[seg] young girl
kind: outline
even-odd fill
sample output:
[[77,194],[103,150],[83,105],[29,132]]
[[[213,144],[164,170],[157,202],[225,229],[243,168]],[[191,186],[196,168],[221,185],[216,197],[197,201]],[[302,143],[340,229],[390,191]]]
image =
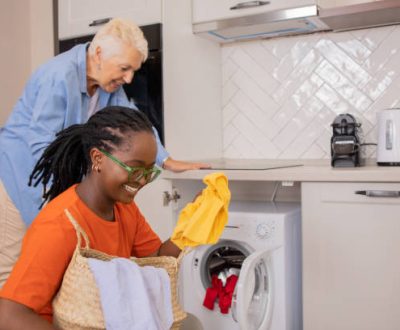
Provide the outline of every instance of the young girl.
[[[157,148],[156,140],[150,122],[141,112],[122,107],[113,106],[105,108],[92,116],[86,124],[74,125],[58,133],[54,142],[49,145],[36,165],[31,176],[31,182],[35,184],[44,183],[43,203],[49,201],[37,216],[24,239],[21,255],[4,287],[0,293],[0,329],[25,329],[36,330],[54,329],[52,325],[52,301],[60,286],[66,269],[73,254],[77,241],[75,230],[63,211],[67,208],[89,237],[91,248],[119,257],[167,255],[176,256],[181,252],[178,247],[168,240],[163,244],[149,226],[133,201],[136,194],[143,186],[156,178],[161,171],[155,167]],[[49,181],[52,185],[45,189]]]

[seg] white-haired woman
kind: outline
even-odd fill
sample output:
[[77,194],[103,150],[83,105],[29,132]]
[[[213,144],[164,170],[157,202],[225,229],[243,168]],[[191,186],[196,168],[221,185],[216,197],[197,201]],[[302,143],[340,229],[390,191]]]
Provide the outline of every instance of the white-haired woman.
[[[21,242],[27,228],[38,213],[42,200],[42,192],[40,187],[28,187],[28,181],[31,171],[45,148],[54,138],[56,133],[69,126],[86,122],[93,113],[107,106],[115,106],[135,107],[126,97],[122,85],[131,82],[135,73],[147,58],[148,53],[147,42],[140,28],[131,21],[123,19],[113,19],[99,30],[90,44],[77,45],[70,50],[55,57],[37,69],[29,79],[22,94],[0,134],[0,289],[7,278],[20,252]],[[156,163],[166,169],[176,172],[207,167],[207,164],[185,162],[172,159],[162,145],[156,132],[158,149]]]

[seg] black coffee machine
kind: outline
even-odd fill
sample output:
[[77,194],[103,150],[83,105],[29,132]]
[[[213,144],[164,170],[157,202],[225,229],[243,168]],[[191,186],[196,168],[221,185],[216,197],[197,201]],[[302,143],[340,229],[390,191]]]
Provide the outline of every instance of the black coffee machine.
[[333,135],[331,139],[331,163],[332,167],[353,167],[361,165],[360,148],[361,142],[359,136],[359,131],[361,124],[357,123],[353,115],[349,114],[341,114],[336,117],[331,125],[333,129]]

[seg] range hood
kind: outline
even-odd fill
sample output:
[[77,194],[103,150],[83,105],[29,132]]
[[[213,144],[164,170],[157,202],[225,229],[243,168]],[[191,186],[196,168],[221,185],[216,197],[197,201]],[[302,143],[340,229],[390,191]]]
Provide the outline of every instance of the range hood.
[[396,24],[400,24],[400,0],[377,0],[371,2],[328,8],[320,8],[315,4],[293,8],[289,8],[281,9],[250,15],[204,22],[200,22],[193,24],[193,32],[207,38],[222,43],[249,39],[278,37],[283,36],[310,33],[320,31],[340,31]]
[[220,42],[225,42],[259,38],[268,38],[287,35],[309,33],[328,29],[327,25],[318,19],[318,9],[317,5],[311,5],[295,8],[289,8],[265,12],[258,14],[218,20],[193,24],[193,33],[202,35],[207,38]]
[[327,25],[331,31],[341,31],[374,27],[387,25],[400,24],[400,0],[377,0],[370,2],[366,2],[358,4],[331,8],[319,8],[319,19]]

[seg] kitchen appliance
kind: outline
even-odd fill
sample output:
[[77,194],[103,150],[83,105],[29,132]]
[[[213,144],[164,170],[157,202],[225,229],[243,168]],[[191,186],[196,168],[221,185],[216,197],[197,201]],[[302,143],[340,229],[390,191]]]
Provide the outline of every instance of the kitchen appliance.
[[318,12],[318,8],[315,0],[295,0],[253,1],[225,1],[217,4],[213,14],[206,13],[206,7],[203,2],[205,0],[193,0],[193,32],[199,35],[218,42],[226,42],[257,38],[266,38],[289,35],[314,32],[328,29],[326,25],[317,18]]
[[333,129],[333,134],[331,140],[331,163],[332,167],[353,167],[361,165],[360,158],[361,158],[360,151],[360,146],[359,129],[362,125],[358,123],[352,114],[341,114],[336,117],[331,125]]
[[394,108],[390,109],[386,109],[382,111],[377,114],[378,130],[377,159],[377,164],[381,166],[400,166],[400,108]]
[[[267,38],[309,33],[319,31],[341,31],[396,24],[400,23],[400,1],[396,0],[362,1],[352,1],[354,4],[345,4],[345,1],[341,1],[342,5],[335,5],[333,1],[301,0],[239,1],[232,0],[218,1],[192,0],[193,32],[198,35],[221,43],[258,38]],[[213,6],[214,10],[210,14],[209,1]]]
[[[182,330],[240,330],[298,330],[302,330],[301,223],[301,209],[299,203],[285,202],[232,201],[229,208],[228,222],[217,244],[199,246],[191,253],[185,256],[182,262],[179,278],[180,282],[181,303],[189,318],[183,322]],[[223,280],[225,274],[239,274],[232,301],[232,305],[227,314],[222,314],[217,302],[213,310],[205,308],[203,304],[207,288],[211,287],[213,275]]]

